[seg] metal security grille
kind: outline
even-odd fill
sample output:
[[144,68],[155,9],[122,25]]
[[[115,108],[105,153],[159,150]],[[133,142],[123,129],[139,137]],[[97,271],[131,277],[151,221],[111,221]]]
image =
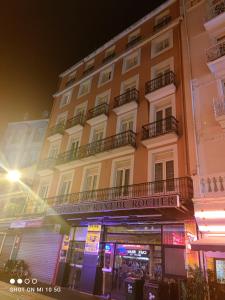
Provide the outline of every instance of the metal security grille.
[[32,277],[36,278],[40,281],[46,283],[51,284],[53,281],[56,268],[58,256],[62,241],[62,236],[58,233],[47,231],[38,232],[34,232],[24,233],[21,240],[20,247],[18,252],[17,259],[23,259],[28,265]]

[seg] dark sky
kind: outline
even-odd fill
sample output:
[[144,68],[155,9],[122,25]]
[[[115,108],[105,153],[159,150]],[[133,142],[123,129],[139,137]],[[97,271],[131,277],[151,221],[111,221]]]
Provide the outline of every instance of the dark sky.
[[155,7],[165,2],[162,0],[74,0],[9,0],[1,1],[0,24],[0,134],[8,122],[21,120],[27,111],[30,119],[39,118],[42,111],[51,109],[52,101],[52,94],[56,92],[59,73],[71,66],[136,21],[145,15]]

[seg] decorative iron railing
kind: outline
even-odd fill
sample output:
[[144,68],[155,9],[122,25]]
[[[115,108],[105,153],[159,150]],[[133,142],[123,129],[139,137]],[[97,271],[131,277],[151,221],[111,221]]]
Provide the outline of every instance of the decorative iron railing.
[[206,54],[207,62],[210,62],[215,60],[225,55],[225,41],[223,42],[221,42],[211,47],[206,50]]
[[134,101],[138,103],[139,101],[139,92],[136,88],[132,88],[134,89],[129,90],[122,94],[114,98],[114,108],[118,107],[127,103]]
[[178,122],[175,117],[171,116],[170,117],[157,121],[147,124],[142,127],[142,137],[143,141],[145,139],[153,138],[158,136],[163,135],[167,133],[174,132],[178,134]]
[[49,128],[48,132],[48,136],[51,136],[55,134],[63,134],[65,128],[65,124],[64,123],[60,123],[55,126],[50,128]]
[[109,106],[108,103],[103,103],[89,110],[87,116],[87,120],[91,119],[102,114],[108,115],[109,110]]
[[66,126],[67,129],[77,125],[81,125],[84,126],[85,120],[85,118],[84,113],[80,113],[78,114],[72,118],[67,121]]
[[121,200],[134,199],[148,199],[152,197],[160,197],[172,195],[179,195],[180,200],[183,205],[186,202],[190,202],[193,196],[193,188],[192,179],[189,177],[181,177],[179,178],[173,178],[165,180],[160,181],[148,182],[143,183],[124,186],[108,188],[86,191],[53,197],[49,198],[46,200],[49,206],[53,207],[56,206],[72,205],[90,203],[98,203]]
[[168,72],[166,72],[166,73],[147,82],[146,81],[145,88],[145,94],[147,94],[166,86],[171,84],[175,84],[175,76],[174,72],[170,71]]
[[103,152],[115,149],[124,146],[131,145],[132,147],[136,147],[136,135],[133,131],[129,130],[130,131],[123,132],[119,134],[103,139],[99,140],[93,142],[79,147],[79,148],[75,149],[59,154],[57,160],[56,164],[61,164],[76,160],[82,159]]

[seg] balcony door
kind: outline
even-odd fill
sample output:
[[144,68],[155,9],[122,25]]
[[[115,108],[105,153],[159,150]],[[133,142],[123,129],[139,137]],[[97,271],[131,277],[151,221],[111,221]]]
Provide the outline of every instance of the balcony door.
[[51,144],[50,147],[48,155],[48,158],[56,158],[59,152],[59,143],[53,143],[55,144]]
[[97,197],[96,191],[98,183],[98,179],[99,175],[91,172],[94,172],[91,170],[89,170],[86,174],[84,185],[84,191],[81,195],[81,199],[79,200],[86,201],[95,200]]
[[170,81],[169,75],[170,69],[170,65],[168,65],[164,67],[155,71],[155,77],[153,78],[157,79],[155,81],[155,86],[156,84],[155,88],[157,89],[162,87],[168,84],[169,84],[169,79]]
[[116,172],[115,184],[116,188],[116,194],[120,196],[123,195],[127,195],[128,193],[128,187],[130,179],[130,169],[128,168],[120,168],[122,169],[117,169]]
[[67,196],[70,192],[72,181],[71,175],[64,175],[61,180],[59,188],[58,195],[60,196],[59,199],[60,203],[65,201],[67,200]]
[[[164,131],[168,132],[171,128],[171,120],[172,119],[168,118],[172,116],[172,108],[170,105],[169,107],[163,108],[159,110],[156,111],[156,117],[155,115],[156,123],[156,135],[160,135],[164,133]],[[164,122],[163,119],[166,119]],[[165,124],[162,123],[165,122]]]
[[134,121],[132,117],[129,118],[121,120],[120,129],[121,134],[123,132],[125,132],[130,130],[134,131],[133,130]]
[[79,138],[75,137],[72,137],[70,143],[69,149],[70,153],[70,155],[72,159],[76,157],[78,151],[79,145]]
[[163,192],[172,191],[174,190],[174,161],[172,160],[166,160],[168,161],[156,162],[155,164],[155,168],[154,173],[155,171],[154,178],[155,176],[154,191],[155,193],[159,193]]

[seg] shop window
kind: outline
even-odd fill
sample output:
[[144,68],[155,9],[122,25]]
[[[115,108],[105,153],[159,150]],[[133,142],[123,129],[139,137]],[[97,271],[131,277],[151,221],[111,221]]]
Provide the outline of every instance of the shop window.
[[187,273],[185,269],[185,249],[182,248],[166,247],[164,249],[165,270],[165,275],[171,275],[182,276],[186,277]]
[[216,279],[219,284],[221,284],[225,285],[225,259],[215,259],[215,271]]
[[168,245],[173,245],[184,246],[185,244],[185,235],[184,226],[182,225],[167,225],[163,226],[163,244]]

